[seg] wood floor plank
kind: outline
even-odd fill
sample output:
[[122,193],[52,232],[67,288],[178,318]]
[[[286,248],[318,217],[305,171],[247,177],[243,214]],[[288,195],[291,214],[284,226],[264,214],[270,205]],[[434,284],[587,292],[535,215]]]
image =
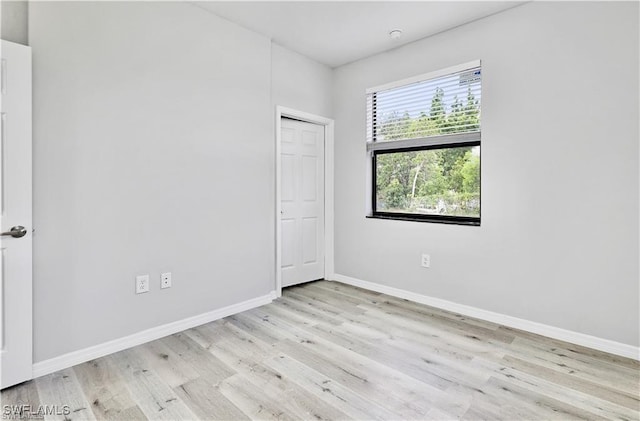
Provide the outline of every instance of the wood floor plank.
[[323,286],[333,283],[332,282],[322,281],[314,282],[304,285],[303,295],[307,295],[307,291],[312,291],[336,302],[346,302],[356,307],[361,304],[370,304],[375,305],[380,302],[380,293],[374,293],[365,295],[361,292],[357,294],[353,294],[343,293],[339,290],[338,290]]
[[223,319],[212,322],[198,326],[194,328],[188,329],[182,332],[184,334],[200,346],[205,349],[213,343],[213,339],[206,337],[200,329],[206,327],[211,329],[215,329],[223,323],[226,323],[224,319]]
[[[283,342],[278,345],[284,354],[321,373],[332,381],[354,391],[356,394],[379,403],[391,412],[396,414],[403,419],[418,419],[425,416],[426,412],[431,408],[426,401],[418,400],[412,402],[407,398],[398,396],[397,391],[392,391],[390,387],[384,386],[372,379],[377,376],[370,371],[366,373],[349,364],[339,363],[341,355],[330,354],[326,357],[311,349],[304,349],[292,342]],[[390,385],[393,381],[388,380]]]
[[337,282],[325,281],[319,281],[317,282],[308,283],[309,287],[322,289],[330,292],[337,297],[351,297],[358,300],[362,303],[379,304],[386,296],[380,293],[346,285]]
[[367,304],[373,304],[382,308],[389,306],[393,308],[398,307],[402,309],[409,310],[428,317],[434,316],[447,318],[490,329],[495,330],[500,326],[497,324],[455,313],[403,299],[367,290],[357,287],[336,282],[326,281],[317,282],[319,288],[329,289],[345,295],[353,295],[357,297],[366,297]]
[[283,409],[281,402],[275,402],[270,398],[264,394],[262,390],[254,385],[242,375],[237,374],[219,383],[219,388],[222,394],[236,406],[242,410],[246,415],[252,419],[265,420],[295,420],[299,418]]
[[101,358],[78,365],[73,368],[83,393],[90,404],[93,412],[98,419],[111,420],[120,420],[124,419],[137,420],[143,420],[147,419],[132,398],[126,385],[119,372],[110,363],[107,358]]
[[285,376],[274,369],[262,364],[265,359],[276,354],[268,344],[264,344],[257,338],[252,338],[246,333],[235,331],[233,337],[229,337],[209,347],[208,351],[218,359],[234,369],[275,401],[285,402],[284,407],[288,412],[302,419],[316,419],[320,420],[343,419],[349,418],[346,415],[302,388],[297,387]]
[[[471,353],[476,353],[488,350],[501,352],[509,348],[509,344],[502,340],[495,340],[490,336],[475,335],[452,326],[448,323],[443,323],[441,319],[426,319],[422,317],[416,317],[409,312],[409,317],[399,312],[387,312],[384,307],[363,306],[366,308],[366,313],[356,320],[364,323],[375,324],[383,326],[390,331],[397,332],[402,335],[412,334],[422,336],[432,341],[452,343],[456,349],[469,349]],[[424,322],[428,320],[428,324]]]
[[469,362],[474,356],[469,353],[465,353],[445,345],[432,343],[425,341],[406,340],[394,335],[390,335],[385,332],[384,325],[379,329],[365,324],[357,325],[345,323],[340,330],[351,338],[357,338],[360,348],[356,348],[363,354],[373,352],[380,354],[384,351],[392,357],[401,358],[405,361],[413,361],[421,366],[426,363],[431,373],[446,373],[447,377],[460,382],[465,382],[478,375],[478,384],[486,381],[488,376],[465,367],[465,363]]
[[[297,325],[306,326],[313,326],[323,321],[320,320],[312,314],[299,311],[297,309],[290,306],[271,305],[267,307],[268,311],[273,314],[282,319],[292,321]],[[328,322],[329,324],[336,325],[343,323],[343,320],[339,320],[336,318]],[[338,322],[334,324],[334,320]]]
[[300,294],[295,292],[287,293],[287,298],[295,300],[304,305],[306,305],[331,316],[343,320],[350,320],[357,315],[363,314],[365,310],[355,306],[337,306],[332,304],[326,299],[317,294],[310,293],[308,294]]
[[546,378],[536,372],[530,373],[525,370],[521,371],[517,366],[501,361],[493,362],[482,358],[474,359],[473,364],[480,365],[492,371],[492,377],[503,380],[538,393],[549,394],[555,398],[594,414],[598,417],[609,419],[617,419],[634,420],[640,417],[640,410],[637,399],[630,399],[622,395],[613,394],[607,395],[606,399],[586,393],[574,388],[570,388],[556,382],[554,378]]
[[126,382],[132,397],[147,418],[153,420],[196,419],[195,414],[179,399],[168,383],[165,383],[160,375],[152,369],[152,364],[144,358],[145,352],[141,352],[138,347],[113,354],[107,357],[114,366],[119,370]]
[[321,373],[281,352],[279,355],[265,361],[265,365],[278,370],[297,384],[342,412],[350,418],[359,420],[372,419],[388,420],[396,418],[397,414],[369,399],[365,396],[360,395],[349,388],[325,376]]
[[488,377],[481,373],[471,369],[466,377],[456,370],[450,372],[437,361],[434,362],[435,356],[427,353],[420,355],[409,350],[364,340],[358,337],[351,332],[343,332],[328,329],[323,326],[319,325],[314,328],[319,336],[327,340],[333,341],[358,353],[425,383],[430,384],[440,389],[444,390],[455,384],[461,383],[471,390],[478,388]]
[[205,376],[211,382],[215,384],[235,374],[235,371],[200,346],[188,336],[183,333],[178,333],[164,338],[160,341],[170,349],[183,361],[187,364],[200,376]]
[[403,308],[396,305],[383,305],[379,308],[364,304],[360,307],[373,312],[384,312],[390,317],[395,317],[402,318],[419,323],[423,323],[427,315],[431,324],[441,327],[446,332],[450,332],[465,337],[476,340],[484,340],[496,343],[501,343],[510,344],[515,338],[515,336],[490,328],[467,323],[465,321],[454,318],[444,317],[429,311],[425,312],[417,312],[410,308]]
[[466,340],[467,349],[463,348],[460,343],[452,344],[449,337],[443,338],[438,330],[432,330],[432,333],[427,333],[424,328],[412,330],[409,322],[402,325],[390,323],[388,319],[379,319],[372,316],[371,311],[367,313],[353,322],[345,323],[341,326],[345,332],[350,332],[365,340],[383,343],[404,349],[417,351],[421,353],[429,352],[439,357],[458,362],[470,361],[478,352],[483,351],[487,348],[479,346],[472,340]]
[[540,365],[570,374],[587,380],[605,385],[610,388],[631,394],[635,396],[640,395],[640,370],[636,371],[625,369],[617,365],[591,360],[587,363],[581,359],[570,358],[567,354],[560,352],[553,352],[548,348],[538,346],[538,342],[522,338],[516,338],[509,348],[509,353],[522,359],[534,362]]
[[265,342],[269,344],[275,344],[282,340],[286,340],[291,336],[286,333],[271,329],[264,329],[264,323],[261,323],[253,317],[248,317],[246,314],[242,313],[227,318],[227,321],[238,328],[248,332]]
[[13,417],[15,419],[24,419],[28,418],[27,412],[31,412],[33,408],[37,410],[40,404],[40,400],[35,380],[31,380],[9,388],[3,389],[0,393],[0,402],[2,409],[4,415],[9,415],[7,418]]
[[628,369],[637,372],[640,370],[640,360],[636,360],[600,351],[582,346],[551,338],[505,326],[498,326],[498,330],[517,337],[527,338],[541,345],[546,344],[553,350],[559,349],[568,354],[572,358],[578,359],[587,357],[596,359],[598,361],[611,363]]
[[[69,419],[88,420],[96,420],[90,404],[87,400],[75,375],[73,368],[69,368],[38,378],[36,382],[39,397],[42,405],[56,408],[56,413],[45,416],[45,420],[65,420]],[[65,406],[69,408],[69,415],[59,412]]]
[[[222,339],[208,346],[207,350],[217,358],[236,371],[274,401],[282,402],[281,408],[285,414],[289,414],[301,419],[344,419],[348,418],[345,414],[322,401],[302,388],[296,387],[284,376],[278,372],[262,364],[263,359],[276,355],[274,349],[267,343],[256,337],[249,335],[254,329],[243,330],[234,324],[228,324],[222,335]],[[241,317],[237,320],[247,320],[254,323],[273,324],[261,308],[254,312]],[[283,320],[276,324],[282,327]],[[239,324],[247,329],[248,324]],[[249,412],[256,411],[250,407]],[[247,408],[246,401],[243,405]],[[268,335],[267,340],[272,339]]]
[[200,376],[199,372],[184,361],[180,357],[177,353],[172,350],[160,339],[140,345],[136,349],[137,353],[145,362],[145,369],[153,371],[161,377],[164,382],[172,388],[183,384]]
[[519,387],[508,381],[492,378],[484,385],[481,396],[484,398],[490,397],[494,399],[494,405],[499,406],[517,408],[518,412],[525,411],[529,412],[529,417],[538,419],[575,420],[588,420],[601,419],[594,414],[563,402],[538,392]]
[[504,364],[519,371],[532,375],[569,388],[573,390],[587,394],[597,398],[604,399],[629,408],[637,410],[640,404],[638,395],[630,394],[611,389],[605,384],[600,384],[544,367],[508,355],[503,358]]
[[378,301],[365,299],[357,295],[335,294],[337,293],[318,286],[318,283],[313,282],[299,287],[299,289],[294,291],[302,295],[328,304],[337,308],[357,314],[361,313],[361,310],[357,307],[362,304],[371,304],[375,305]]
[[309,305],[292,299],[287,296],[284,296],[273,303],[275,307],[284,308],[308,318],[321,322],[334,325],[338,325],[342,323],[341,319]]
[[290,341],[284,341],[278,344],[278,348],[286,355],[291,357],[361,395],[376,402],[385,403],[385,406],[406,417],[422,417],[433,406],[439,405],[453,413],[462,413],[467,407],[467,403],[464,397],[449,395],[431,384],[421,382],[409,375],[362,355],[347,349],[343,349],[320,339],[311,343],[307,342],[300,345]]
[[260,363],[253,365],[248,377],[250,381],[260,388],[268,396],[275,401],[281,402],[282,407],[300,419],[331,420],[339,420],[348,419],[347,415],[338,409],[304,389],[299,387],[286,376],[278,370]]
[[336,282],[320,281],[283,289],[283,296],[270,304],[206,324],[1,391],[3,405],[47,406],[69,406],[69,415],[48,415],[44,419],[169,420],[343,420],[431,420],[454,419],[487,420],[613,420],[640,421],[640,362],[510,328]]
[[[231,347],[236,357],[260,361],[275,354],[275,346],[263,341],[244,330],[229,322],[225,322],[223,326],[225,330],[219,329],[216,337],[206,349],[210,352],[212,348],[223,347]],[[202,332],[207,336],[206,326],[203,326]]]
[[248,415],[243,412],[229,400],[220,392],[217,379],[215,383],[208,381],[206,377],[202,377],[192,380],[173,389],[176,394],[197,416],[200,420],[245,420],[250,419]]

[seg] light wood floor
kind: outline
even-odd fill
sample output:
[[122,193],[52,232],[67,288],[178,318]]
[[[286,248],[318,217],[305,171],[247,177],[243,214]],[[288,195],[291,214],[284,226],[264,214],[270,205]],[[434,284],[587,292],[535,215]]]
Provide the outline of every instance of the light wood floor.
[[70,419],[307,419],[311,420],[370,419],[475,419],[496,420],[602,419],[639,420],[639,366],[637,362],[337,283],[323,281],[285,289],[283,297],[272,304],[67,369],[3,391],[2,405],[70,405]]

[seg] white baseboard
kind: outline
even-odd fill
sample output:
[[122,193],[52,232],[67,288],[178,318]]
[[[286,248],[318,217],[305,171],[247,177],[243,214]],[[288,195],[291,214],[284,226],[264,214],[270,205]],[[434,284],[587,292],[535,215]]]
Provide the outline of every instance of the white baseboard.
[[640,361],[640,348],[634,346],[564,329],[506,315],[469,306],[437,298],[427,296],[408,291],[350,277],[338,274],[333,274],[328,279],[354,286],[423,304],[456,313],[506,326],[579,345]]
[[195,316],[149,329],[127,336],[66,354],[33,364],[33,379],[45,375],[110,354],[198,326],[207,323],[254,308],[270,303],[277,297],[276,292],[273,291],[266,295],[258,297],[236,304]]

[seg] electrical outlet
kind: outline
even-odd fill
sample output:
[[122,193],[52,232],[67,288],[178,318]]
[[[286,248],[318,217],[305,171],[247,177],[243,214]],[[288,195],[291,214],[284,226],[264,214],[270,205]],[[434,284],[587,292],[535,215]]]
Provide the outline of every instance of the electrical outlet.
[[429,268],[430,266],[430,255],[428,254],[422,254],[421,259],[421,265],[422,267]]
[[139,294],[149,292],[149,276],[148,274],[146,275],[142,275],[136,276],[136,294]]
[[172,280],[171,273],[169,272],[165,273],[162,273],[160,279],[161,277],[161,287],[162,289],[169,288],[172,286]]

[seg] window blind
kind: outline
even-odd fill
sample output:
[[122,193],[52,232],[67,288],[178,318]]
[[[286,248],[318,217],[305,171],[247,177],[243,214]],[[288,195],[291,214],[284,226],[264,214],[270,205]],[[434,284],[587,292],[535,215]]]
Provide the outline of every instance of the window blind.
[[367,150],[395,149],[399,148],[476,141],[480,141],[481,89],[481,69],[479,61],[441,71],[436,75],[424,75],[376,88],[368,89],[367,94]]

